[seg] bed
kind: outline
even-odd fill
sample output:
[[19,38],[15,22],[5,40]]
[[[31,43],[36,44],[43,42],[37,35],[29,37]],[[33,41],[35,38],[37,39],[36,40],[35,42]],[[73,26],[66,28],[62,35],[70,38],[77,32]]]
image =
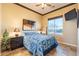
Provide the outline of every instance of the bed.
[[25,48],[29,51],[35,56],[37,55],[40,56],[46,55],[50,50],[56,47],[57,47],[58,44],[54,36],[49,35],[45,35],[34,32],[24,32],[24,38],[23,43]]

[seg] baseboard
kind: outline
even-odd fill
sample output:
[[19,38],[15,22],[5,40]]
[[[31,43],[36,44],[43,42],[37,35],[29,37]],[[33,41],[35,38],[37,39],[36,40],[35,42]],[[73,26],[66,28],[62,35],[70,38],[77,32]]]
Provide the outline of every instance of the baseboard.
[[59,43],[71,46],[76,47],[77,47],[77,45],[71,44],[64,42],[57,42]]

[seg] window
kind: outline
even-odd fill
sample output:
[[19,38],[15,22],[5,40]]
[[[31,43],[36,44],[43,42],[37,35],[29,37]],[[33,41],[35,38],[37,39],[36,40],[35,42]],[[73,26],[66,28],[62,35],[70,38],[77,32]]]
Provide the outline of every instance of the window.
[[61,35],[63,34],[63,17],[56,17],[58,18],[49,19],[48,22],[48,32],[47,30],[48,34],[52,34]]

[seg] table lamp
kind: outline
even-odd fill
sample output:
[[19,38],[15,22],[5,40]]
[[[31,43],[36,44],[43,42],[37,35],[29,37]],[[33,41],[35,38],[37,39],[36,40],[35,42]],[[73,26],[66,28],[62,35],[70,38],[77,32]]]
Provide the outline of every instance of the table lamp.
[[15,35],[16,37],[20,35],[19,34],[20,30],[17,28],[14,29]]

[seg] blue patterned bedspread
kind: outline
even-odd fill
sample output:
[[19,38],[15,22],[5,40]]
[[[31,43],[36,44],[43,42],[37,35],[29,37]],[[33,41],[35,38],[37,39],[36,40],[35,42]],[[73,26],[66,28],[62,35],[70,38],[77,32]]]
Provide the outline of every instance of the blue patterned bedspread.
[[29,32],[25,33],[25,34],[23,42],[26,49],[27,48],[31,53],[32,51],[33,55],[43,55],[43,52],[52,46],[52,45],[57,44],[57,41],[54,39],[56,38],[50,35],[43,35],[38,33],[32,32]]

